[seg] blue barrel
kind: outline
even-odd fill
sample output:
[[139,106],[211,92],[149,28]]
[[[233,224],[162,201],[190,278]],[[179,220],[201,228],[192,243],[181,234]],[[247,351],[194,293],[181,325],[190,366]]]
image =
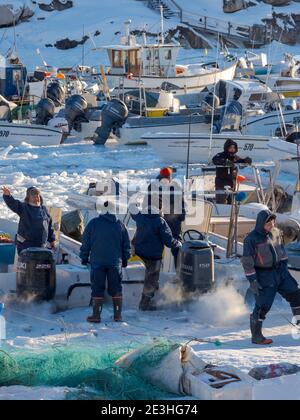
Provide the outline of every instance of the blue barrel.
[[3,272],[7,272],[7,269],[9,265],[13,265],[15,260],[15,257],[16,247],[14,243],[10,244],[7,244],[3,243],[5,244],[0,244],[0,271]]

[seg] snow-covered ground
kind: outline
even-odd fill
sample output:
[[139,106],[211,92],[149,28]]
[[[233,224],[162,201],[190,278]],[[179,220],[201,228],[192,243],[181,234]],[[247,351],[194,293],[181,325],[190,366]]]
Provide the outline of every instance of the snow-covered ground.
[[[266,334],[274,339],[275,344],[267,349],[251,345],[249,337],[249,309],[245,305],[242,298],[232,289],[221,289],[217,294],[203,298],[190,308],[164,310],[153,314],[145,314],[133,309],[124,311],[124,324],[115,324],[111,322],[112,310],[109,304],[103,312],[103,325],[93,327],[84,322],[90,309],[77,309],[58,314],[50,314],[50,305],[39,306],[31,305],[19,307],[9,306],[6,311],[8,343],[14,349],[30,349],[34,352],[41,348],[63,344],[81,344],[102,354],[113,346],[124,346],[124,349],[150,342],[154,338],[167,338],[184,343],[193,338],[199,339],[220,340],[223,346],[217,348],[212,344],[194,344],[201,357],[208,362],[220,365],[231,364],[247,372],[253,367],[258,365],[285,362],[300,364],[299,342],[292,337],[292,328],[288,322],[291,317],[289,309],[285,303],[278,301],[266,323]],[[27,146],[14,149],[1,161],[0,176],[0,185],[5,184],[11,187],[16,197],[23,199],[26,188],[31,185],[38,185],[44,194],[47,204],[67,208],[65,201],[69,192],[85,191],[89,183],[112,171],[116,174],[120,171],[128,174],[130,182],[134,185],[139,185],[143,180],[153,178],[157,175],[158,168],[163,164],[156,156],[149,147],[132,148],[115,145],[96,147],[89,143],[80,143],[48,148],[34,148]],[[8,388],[0,390],[0,399],[15,398],[60,399],[66,397],[66,390],[53,388],[47,392],[43,389]],[[15,218],[0,201],[0,217]],[[281,398],[289,398],[291,394],[287,388],[286,394],[282,394]],[[273,398],[272,394],[266,394],[265,398]]]

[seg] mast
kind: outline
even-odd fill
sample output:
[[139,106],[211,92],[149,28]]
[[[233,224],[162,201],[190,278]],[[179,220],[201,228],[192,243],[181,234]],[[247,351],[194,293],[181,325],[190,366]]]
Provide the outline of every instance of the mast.
[[162,4],[160,4],[161,23],[161,43],[163,46],[165,42],[164,33],[164,8]]

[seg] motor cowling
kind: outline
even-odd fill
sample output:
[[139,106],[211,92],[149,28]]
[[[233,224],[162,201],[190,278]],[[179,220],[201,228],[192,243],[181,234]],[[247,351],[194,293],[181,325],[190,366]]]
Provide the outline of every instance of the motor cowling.
[[65,91],[62,85],[58,82],[52,82],[47,88],[47,98],[51,99],[57,107],[61,106],[64,103],[65,99]]
[[81,132],[82,127],[81,126],[81,122],[89,122],[87,115],[88,104],[84,97],[80,95],[73,95],[67,100],[65,108],[65,117],[68,122],[70,131],[73,129],[78,132]]
[[177,273],[183,289],[185,293],[192,294],[192,293],[199,294],[203,294],[207,293],[213,289],[215,283],[214,266],[214,253],[213,249],[208,242],[200,240],[186,241],[179,252],[177,268]]
[[94,140],[95,144],[104,145],[108,139],[111,132],[117,134],[118,129],[122,127],[126,121],[128,114],[128,109],[125,103],[117,99],[113,99],[105,105],[102,111],[102,122],[101,127],[97,128]]
[[47,125],[50,120],[54,117],[55,111],[55,105],[53,101],[51,99],[47,98],[48,99],[42,99],[38,104],[36,110],[36,123],[40,125]]
[[17,297],[24,299],[33,299],[37,301],[49,301],[53,299],[56,291],[56,266],[53,251],[42,248],[28,248],[19,254],[17,273]]

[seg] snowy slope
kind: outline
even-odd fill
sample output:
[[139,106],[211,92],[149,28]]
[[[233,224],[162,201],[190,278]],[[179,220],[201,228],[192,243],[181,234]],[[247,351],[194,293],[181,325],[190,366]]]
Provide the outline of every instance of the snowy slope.
[[[134,0],[111,0],[107,1],[91,0],[74,0],[74,8],[61,12],[44,12],[36,5],[32,5],[36,14],[27,22],[16,27],[17,37],[17,47],[23,61],[32,68],[42,62],[35,52],[38,47],[47,63],[60,66],[72,66],[82,62],[82,47],[66,51],[60,51],[55,48],[46,48],[45,44],[53,44],[57,41],[68,37],[75,40],[82,40],[83,32],[87,35],[93,35],[97,31],[101,32],[100,36],[94,37],[92,41],[87,42],[85,48],[85,59],[87,64],[96,64],[107,59],[105,54],[91,51],[94,47],[119,42],[120,35],[115,35],[118,31],[124,32],[124,21],[132,19],[132,29],[142,29],[146,24],[148,31],[159,32],[160,22],[160,15],[146,7],[143,2]],[[0,53],[4,53],[13,45],[13,28],[4,29],[0,30]],[[172,21],[165,27],[172,26]]]
[[228,14],[223,12],[223,0],[211,0],[207,1],[197,0],[193,2],[186,0],[176,0],[179,6],[183,8],[184,10],[210,17],[213,17],[238,23],[251,25],[259,23],[261,19],[272,16],[272,12],[289,14],[294,13],[300,13],[300,4],[296,2],[293,2],[289,5],[282,7],[272,7],[272,6],[261,2],[254,6],[235,13]]

